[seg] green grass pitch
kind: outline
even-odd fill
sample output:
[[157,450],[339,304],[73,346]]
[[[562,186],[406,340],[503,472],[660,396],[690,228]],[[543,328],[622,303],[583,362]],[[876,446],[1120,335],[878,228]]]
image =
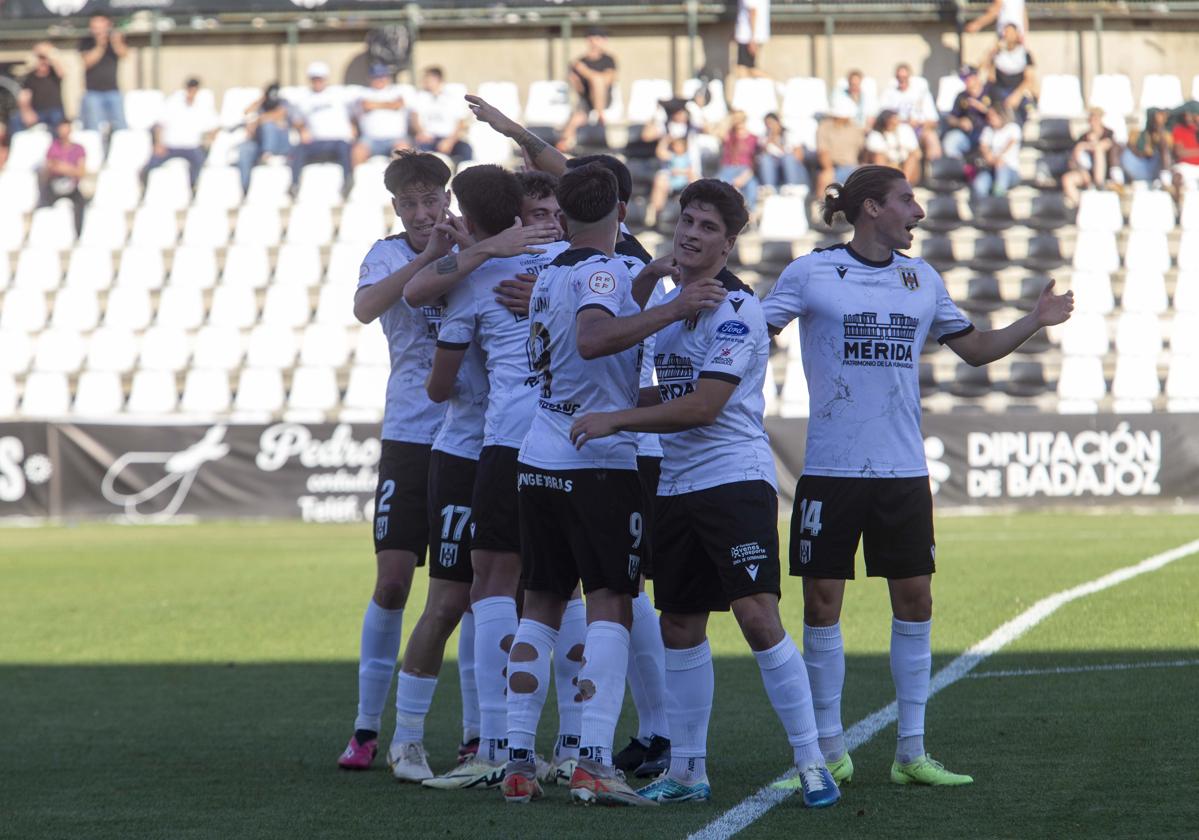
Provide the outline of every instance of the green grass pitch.
[[[99,525],[0,530],[0,838],[595,837],[685,837],[786,769],[790,752],[761,687],[757,669],[729,616],[711,622],[718,688],[709,741],[712,804],[633,810],[571,808],[562,788],[529,807],[506,807],[497,792],[446,793],[399,785],[383,768],[362,775],[337,772],[333,762],[349,735],[355,708],[358,625],[374,579],[369,533],[362,527],[210,523],[190,526],[139,528]],[[974,774],[976,784],[962,789],[902,789],[887,782],[894,728],[887,729],[853,754],[857,772],[836,809],[809,813],[790,799],[747,828],[742,837],[1032,838],[1199,837],[1199,666],[964,679],[933,698],[928,711],[928,748],[951,768]],[[1047,514],[939,519],[933,639],[934,670],[1045,596],[1199,537],[1199,515]],[[982,672],[1199,659],[1199,555],[1067,605],[977,669]],[[894,699],[887,658],[889,624],[884,583],[861,578],[849,586],[843,622],[849,664],[843,714],[847,726]],[[459,699],[452,641],[426,734],[435,771],[450,765],[459,737]],[[782,603],[786,627],[798,639],[803,615],[797,580],[787,579]],[[423,601],[424,576],[420,573],[405,619],[405,642]],[[539,746],[549,748],[557,718],[550,696]],[[634,729],[631,701],[626,700],[618,742]]]

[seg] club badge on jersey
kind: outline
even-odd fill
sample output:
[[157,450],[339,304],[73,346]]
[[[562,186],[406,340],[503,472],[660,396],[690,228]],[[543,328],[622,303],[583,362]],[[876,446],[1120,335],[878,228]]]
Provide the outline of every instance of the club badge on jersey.
[[904,286],[911,291],[915,291],[919,286],[919,281],[917,271],[913,268],[899,268],[899,274]]

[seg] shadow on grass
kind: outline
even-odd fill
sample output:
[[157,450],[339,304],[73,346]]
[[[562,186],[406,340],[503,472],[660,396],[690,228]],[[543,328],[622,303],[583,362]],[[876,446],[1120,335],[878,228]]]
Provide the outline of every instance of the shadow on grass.
[[[505,807],[495,792],[445,793],[396,784],[383,767],[362,775],[338,772],[333,763],[350,732],[356,696],[355,662],[202,665],[0,666],[0,763],[6,769],[0,795],[0,837],[357,837],[375,834],[438,837],[684,836],[786,769],[790,751],[762,689],[756,665],[749,656],[719,658],[709,748],[716,801],[708,806],[602,811],[567,808],[564,789],[547,791],[547,801],[529,808]],[[859,771],[841,806],[831,815],[810,814],[786,802],[753,827],[746,836],[785,836],[797,830],[796,819],[823,819],[838,831],[858,828],[880,836],[961,837],[1069,836],[1079,832],[1118,837],[1131,814],[1125,793],[1138,782],[1135,835],[1165,837],[1196,828],[1196,751],[1193,714],[1199,670],[1193,666],[967,679],[935,698],[929,709],[929,747],[949,764],[974,773],[979,783],[954,795],[952,814],[944,790],[906,792],[885,782],[894,729],[887,729],[853,755]],[[1199,651],[1106,651],[995,656],[977,670],[987,672],[1199,659]],[[844,712],[847,726],[888,702],[894,696],[886,656],[849,656]],[[435,772],[449,768],[461,734],[457,669],[446,663],[425,737]],[[549,751],[557,719],[551,692],[538,745]],[[634,729],[631,703],[626,700],[616,748]],[[1153,761],[1153,780],[1131,769]],[[938,655],[933,668],[943,667],[951,657]]]

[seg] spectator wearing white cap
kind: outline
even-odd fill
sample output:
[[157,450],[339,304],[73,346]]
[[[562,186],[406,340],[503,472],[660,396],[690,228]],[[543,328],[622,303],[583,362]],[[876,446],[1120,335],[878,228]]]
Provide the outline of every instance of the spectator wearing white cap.
[[424,70],[421,77],[421,89],[416,95],[412,120],[413,132],[417,145],[421,150],[435,152],[451,157],[456,162],[469,159],[473,153],[471,148],[464,140],[467,133],[467,108],[464,100],[444,89],[444,73],[440,67],[432,66]]
[[858,110],[852,102],[841,99],[833,101],[829,115],[818,125],[816,142],[819,171],[816,183],[816,196],[823,196],[825,189],[832,183],[844,183],[860,163],[865,146],[866,131],[856,120]]
[[393,151],[411,148],[410,133],[410,110],[399,92],[392,83],[392,72],[386,65],[376,64],[370,68],[370,86],[358,100],[356,107],[359,141],[353,148],[353,162],[355,166],[373,156],[379,155],[390,156]]
[[302,168],[309,163],[331,161],[338,163],[343,167],[345,186],[349,187],[352,176],[351,147],[355,137],[355,131],[347,105],[340,93],[328,88],[330,69],[326,63],[318,61],[310,64],[307,73],[310,85],[310,91],[292,106],[292,124],[299,134],[300,144],[292,148],[291,157],[294,189],[298,184]]
[[185,159],[189,163],[191,181],[194,186],[207,154],[206,147],[210,143],[218,124],[218,117],[211,99],[199,96],[200,80],[193,77],[187,80],[183,89],[172,94],[166,101],[162,117],[153,129],[153,154],[142,176],[169,159],[178,158]]

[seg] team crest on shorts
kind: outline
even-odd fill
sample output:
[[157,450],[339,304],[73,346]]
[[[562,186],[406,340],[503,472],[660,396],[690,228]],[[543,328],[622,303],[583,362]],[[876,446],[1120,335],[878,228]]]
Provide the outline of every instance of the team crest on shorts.
[[799,544],[800,550],[800,563],[805,565],[811,562],[811,541],[806,539],[802,539]]
[[639,574],[640,562],[640,557],[635,554],[628,554],[628,575],[631,581],[637,578]]
[[445,568],[450,568],[456,565],[458,558],[458,544],[450,542],[443,542],[440,547],[439,560],[440,565]]
[[388,518],[385,516],[380,516],[376,518],[375,529],[375,538],[377,541],[381,541],[386,538],[388,531]]
[[905,287],[910,290],[915,290],[919,287],[918,275],[915,269],[905,268],[900,268],[899,273],[900,277]]

